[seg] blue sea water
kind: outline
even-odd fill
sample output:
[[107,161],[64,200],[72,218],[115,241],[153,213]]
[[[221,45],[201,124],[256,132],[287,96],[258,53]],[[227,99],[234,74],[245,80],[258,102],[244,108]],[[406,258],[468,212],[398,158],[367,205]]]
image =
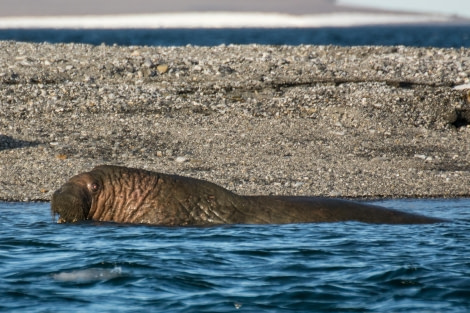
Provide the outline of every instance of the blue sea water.
[[470,199],[409,200],[374,201],[374,204],[450,219],[448,223],[425,225],[377,225],[354,222],[310,224],[272,225],[236,225],[201,228],[191,227],[154,227],[88,223],[67,225],[53,223],[48,203],[0,203],[0,312],[470,312]]
[[329,44],[346,46],[353,45],[393,45],[447,47],[451,48],[470,47],[470,25],[415,25],[340,27],[314,28],[278,28],[274,29],[256,28],[225,29],[96,29],[0,29],[0,40],[13,40],[33,42],[68,43],[72,42],[79,43],[99,44],[138,45],[183,46],[188,44],[195,45],[210,46],[224,44],[252,44],[297,45],[302,44],[325,45]]

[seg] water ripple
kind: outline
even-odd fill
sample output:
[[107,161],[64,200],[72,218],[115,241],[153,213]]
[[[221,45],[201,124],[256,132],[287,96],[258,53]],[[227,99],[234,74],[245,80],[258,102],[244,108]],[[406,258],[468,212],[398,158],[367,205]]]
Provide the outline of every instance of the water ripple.
[[467,312],[470,308],[470,249],[468,245],[470,237],[470,200],[402,200],[381,202],[382,204],[437,215],[441,212],[456,222],[432,225],[371,225],[355,222],[323,224],[262,225],[241,225],[204,228],[175,228],[83,223],[75,225],[58,225],[50,221],[48,204],[16,204],[0,203],[0,292],[2,296],[0,311],[17,312],[77,311],[124,312],[158,311],[231,312],[235,311],[254,312],[270,311],[281,312]]

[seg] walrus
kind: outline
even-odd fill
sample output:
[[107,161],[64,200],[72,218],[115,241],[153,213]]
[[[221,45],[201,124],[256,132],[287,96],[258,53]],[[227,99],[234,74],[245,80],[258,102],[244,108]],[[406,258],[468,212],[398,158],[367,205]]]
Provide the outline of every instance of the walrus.
[[90,171],[73,176],[52,195],[51,210],[53,216],[59,215],[57,223],[71,223],[90,220],[95,221],[170,226],[202,226],[226,224],[278,224],[353,221],[369,223],[404,224],[418,224],[443,222],[444,220],[347,200],[313,197],[281,196],[245,196],[239,195],[211,182],[192,178],[118,166],[103,165],[94,168]]

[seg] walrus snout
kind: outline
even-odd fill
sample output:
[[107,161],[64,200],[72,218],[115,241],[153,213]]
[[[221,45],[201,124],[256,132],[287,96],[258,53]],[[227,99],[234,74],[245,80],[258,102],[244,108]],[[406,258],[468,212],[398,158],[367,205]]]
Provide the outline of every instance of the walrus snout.
[[71,223],[79,221],[86,220],[91,206],[91,195],[82,187],[72,184],[65,184],[52,194],[51,205],[51,211],[53,216],[59,215],[58,223]]

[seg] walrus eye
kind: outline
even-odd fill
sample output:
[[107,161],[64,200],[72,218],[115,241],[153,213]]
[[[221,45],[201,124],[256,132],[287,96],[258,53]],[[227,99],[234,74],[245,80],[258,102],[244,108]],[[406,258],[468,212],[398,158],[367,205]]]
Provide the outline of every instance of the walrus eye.
[[99,186],[98,183],[94,182],[90,184],[90,190],[93,192],[95,192],[99,190]]

